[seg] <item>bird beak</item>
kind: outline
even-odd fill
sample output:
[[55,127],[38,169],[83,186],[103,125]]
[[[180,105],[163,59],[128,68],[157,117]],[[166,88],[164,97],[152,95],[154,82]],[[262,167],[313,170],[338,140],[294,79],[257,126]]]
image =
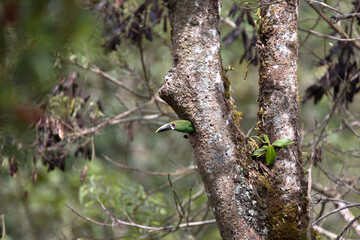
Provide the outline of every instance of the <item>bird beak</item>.
[[155,131],[157,132],[155,133],[163,132],[164,131],[173,130],[174,128],[170,125],[172,124],[165,124],[163,125]]

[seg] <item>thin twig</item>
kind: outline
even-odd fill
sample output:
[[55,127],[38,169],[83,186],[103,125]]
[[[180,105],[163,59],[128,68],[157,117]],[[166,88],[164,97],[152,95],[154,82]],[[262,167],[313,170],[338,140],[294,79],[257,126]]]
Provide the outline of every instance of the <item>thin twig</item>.
[[[325,229],[321,227],[316,225],[317,226],[313,226],[313,229],[318,233],[330,239],[336,239],[337,235],[336,234]],[[342,238],[344,237],[340,238],[340,240],[351,240],[353,239]]]
[[299,30],[309,33],[310,33],[316,36],[320,37],[334,40],[338,41],[347,42],[357,41],[360,40],[360,38],[340,38],[324,34],[317,32],[313,30],[307,30],[299,27]]
[[205,190],[203,186],[197,193],[191,196],[191,198],[190,198],[185,202],[182,204],[183,208],[185,208],[185,206],[189,204],[190,206],[190,202],[195,200],[204,194]]
[[236,24],[229,18],[227,18],[221,17],[220,20],[222,22],[229,26],[233,29],[237,28]]
[[358,138],[360,138],[360,136],[352,126],[351,123],[350,123],[344,118],[340,116],[342,121],[347,128]]
[[87,221],[88,221],[101,226],[106,226],[110,227],[114,226],[112,224],[108,224],[100,222],[86,216],[81,214],[71,207],[69,205],[65,204],[65,206],[78,216],[86,220]]
[[[346,33],[338,26],[333,23],[332,22],[332,21],[325,16],[325,14],[312,4],[312,0],[306,0],[306,1],[317,13],[320,16],[326,21],[331,28],[339,33],[343,38],[348,39],[350,38],[347,33]],[[360,43],[357,41],[350,41],[350,43],[358,49],[360,49]]]
[[178,212],[180,219],[179,223],[183,217],[184,219],[185,211],[176,192],[171,180],[170,175],[168,175],[168,179],[169,185],[172,191],[175,205],[176,209],[176,211]]
[[128,87],[123,83],[117,79],[104,72],[99,68],[96,66],[91,67],[84,65],[81,64],[75,61],[72,62],[72,63],[77,66],[85,70],[88,70],[103,77],[113,83],[121,87],[129,92],[134,95],[141,98],[147,99],[151,98],[150,97],[136,92]]
[[170,173],[170,176],[175,176],[186,175],[192,172],[195,172],[197,168],[196,167],[195,165],[188,166],[187,168],[181,169],[176,171],[172,173],[164,172],[158,172],[142,169],[131,167],[125,164],[120,163],[113,160],[104,154],[103,153],[103,157],[108,161],[115,165],[124,169],[129,169],[127,170],[135,171],[143,173],[150,175],[159,176],[168,176]]
[[[185,209],[187,205],[189,210],[190,203],[198,198],[203,195],[204,191],[204,190],[203,186],[197,193],[190,197],[191,198],[182,203],[182,207]],[[173,222],[177,218],[177,214],[176,213],[167,218],[166,222]],[[196,212],[194,215],[190,217],[188,216],[189,220],[186,221],[189,222],[197,216]],[[203,218],[204,221],[207,218]],[[189,214],[190,211],[188,211],[188,215]]]
[[308,3],[315,3],[327,8],[340,14],[343,14],[341,11],[323,2],[318,1],[314,0],[309,0]]
[[360,220],[360,215],[359,215],[355,217],[344,227],[344,228],[339,234],[336,238],[336,240],[342,239],[341,238],[341,236],[351,227],[353,223],[357,221],[359,218]]
[[[343,130],[348,126],[342,125],[338,127],[338,128],[328,132],[325,134],[323,134],[322,138],[324,139],[332,135],[342,131]],[[355,121],[350,123],[350,126],[355,127],[360,127],[360,123],[359,121]],[[302,147],[307,147],[311,146],[313,142],[309,142],[302,144]]]
[[354,13],[346,14],[339,14],[335,16],[330,17],[333,19],[334,23],[336,23],[340,20],[351,18],[360,17],[360,13],[358,12]]
[[[120,224],[128,226],[133,227],[139,228],[151,231],[172,231],[177,227],[172,225],[168,226],[158,227],[153,227],[139,224],[135,223],[132,223],[120,220],[119,218],[115,218],[115,221]],[[209,224],[216,223],[216,219],[211,219],[209,220],[199,221],[180,224],[178,227],[181,228],[194,227]],[[68,205],[64,205],[68,208],[74,213],[78,216],[86,220],[96,224],[98,225],[112,227],[115,225],[111,224],[107,224],[99,222],[83,215],[79,213]]]
[[322,198],[321,201],[324,202],[330,201],[341,202],[347,204],[353,204],[350,202],[346,201],[342,199],[336,198]]
[[322,168],[322,166],[319,162],[317,166],[319,167],[319,168],[325,175],[327,177],[334,182],[339,185],[342,185],[346,187],[350,190],[354,192],[355,193],[360,195],[360,191],[357,190],[348,184],[342,181],[338,178],[334,176],[333,176]]
[[[332,198],[341,198],[341,194],[337,191],[321,185],[318,183],[313,183],[312,188],[316,191],[320,193],[325,196]],[[347,222],[352,221],[350,220],[354,218],[354,216],[349,209],[345,209],[339,212],[340,216],[341,215],[345,222]],[[359,225],[356,221],[351,227],[358,236],[360,236],[360,223]],[[342,201],[333,201],[334,204],[336,208],[346,206],[345,204],[349,205],[350,203],[349,204],[345,203]]]
[[[307,33],[307,34],[303,40],[302,40],[299,35],[299,38],[301,42],[299,48],[299,50],[304,46],[311,34],[309,33]],[[311,30],[315,29],[318,24],[319,24],[321,18],[322,17],[318,16],[315,22],[310,28],[309,30]],[[313,52],[312,48],[310,51]],[[307,46],[306,48],[308,49]]]
[[[121,122],[121,119],[127,116],[140,110],[141,109],[150,105],[155,102],[155,98],[152,98],[152,99],[144,104],[127,111],[120,114],[116,116],[109,118],[103,122],[93,127],[86,129],[81,130],[72,134],[72,135],[77,136],[85,135],[89,134],[94,133],[100,129],[105,127],[109,125],[113,125],[118,124]],[[156,114],[146,118],[148,118],[153,119],[158,117],[158,114]],[[144,119],[147,117],[145,116],[141,118]]]
[[[141,201],[134,207],[134,212],[137,208],[142,207],[143,203],[148,200],[149,197],[153,194],[169,186],[169,184],[167,181],[166,183],[148,192],[145,198]],[[176,178],[171,181],[174,183],[178,181],[187,176],[187,174],[182,174],[184,175],[180,175]],[[190,172],[189,173],[190,175]]]
[[[316,148],[315,141],[314,142],[313,146],[312,144],[310,159],[309,167],[307,171],[308,171],[308,178],[307,197],[309,202],[308,206],[309,218],[309,223],[307,229],[307,240],[311,240],[312,239],[311,234],[312,222],[313,218],[313,214],[314,204],[313,200],[311,196],[312,186],[312,170],[314,162]],[[313,134],[315,140],[315,131]]]
[[338,208],[331,211],[319,218],[315,221],[314,221],[312,225],[314,226],[315,225],[320,221],[329,216],[342,210],[353,207],[359,207],[360,205],[360,203],[355,203],[353,204],[349,204]]
[[254,123],[248,131],[245,137],[246,138],[248,138],[249,137],[251,133],[254,129],[256,127],[256,123]]

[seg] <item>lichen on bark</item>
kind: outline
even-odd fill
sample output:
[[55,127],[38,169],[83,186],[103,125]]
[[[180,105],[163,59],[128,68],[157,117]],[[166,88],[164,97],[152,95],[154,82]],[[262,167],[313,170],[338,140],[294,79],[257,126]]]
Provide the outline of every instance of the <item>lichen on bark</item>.
[[[160,97],[172,107],[180,118],[192,121],[196,131],[188,135],[201,176],[221,234],[223,239],[277,239],[282,234],[287,234],[284,239],[299,239],[292,236],[302,237],[303,231],[307,224],[306,202],[302,169],[300,165],[301,155],[296,143],[278,153],[278,158],[272,168],[275,177],[265,177],[258,168],[258,164],[250,157],[252,148],[245,137],[239,126],[240,115],[235,109],[230,93],[230,82],[223,72],[220,50],[220,17],[221,1],[213,0],[172,0],[165,1],[171,12],[170,16],[173,62],[173,66],[165,76],[163,85],[159,92]],[[259,31],[260,35],[259,48],[261,66],[259,72],[260,78],[258,126],[260,134],[268,134],[272,141],[285,137],[290,138],[296,142],[298,137],[298,103],[296,75],[297,40],[296,36],[297,4],[289,0],[272,4],[268,1],[264,1],[259,22]],[[285,232],[286,228],[296,231],[291,235]]]
[[298,143],[299,128],[298,119],[299,111],[297,77],[297,14],[298,9],[297,1],[284,0],[273,3],[267,0],[259,1],[265,7],[261,8],[258,25],[259,42],[258,47],[260,61],[259,74],[259,95],[258,100],[259,104],[258,121],[259,134],[267,134],[271,142],[283,138],[290,138],[295,143],[277,153],[277,159],[271,169],[275,176],[267,181],[263,189],[264,199],[267,203],[266,213],[269,232],[269,239],[306,239],[306,228],[308,224],[306,189],[306,184],[303,170],[301,165],[302,161],[301,153]]
[[230,83],[223,73],[220,51],[220,18],[221,2],[214,0],[192,1],[187,0],[183,1],[167,1],[167,5],[170,9],[171,13],[170,17],[173,61],[173,68],[165,75],[164,84],[158,94],[173,108],[180,118],[184,118],[192,121],[196,131],[189,136],[198,168],[206,189],[206,193],[213,210],[221,235],[225,239],[263,239],[264,233],[263,224],[258,221],[258,209],[252,190],[252,182],[248,181],[249,175],[247,165],[250,161],[250,155],[246,150],[244,136],[239,127],[239,113],[235,110],[230,95],[229,87]]

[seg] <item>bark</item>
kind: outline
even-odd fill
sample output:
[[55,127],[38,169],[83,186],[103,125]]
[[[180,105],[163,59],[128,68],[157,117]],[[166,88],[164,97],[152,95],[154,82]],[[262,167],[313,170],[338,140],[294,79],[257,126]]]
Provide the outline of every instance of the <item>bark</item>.
[[[170,16],[173,62],[173,66],[164,77],[164,84],[158,94],[174,109],[180,119],[188,119],[194,124],[195,133],[190,134],[189,139],[192,146],[199,172],[203,180],[206,189],[206,193],[212,207],[221,235],[223,239],[264,239],[269,236],[268,231],[277,231],[272,225],[279,225],[279,221],[285,221],[288,215],[297,220],[293,215],[298,213],[297,202],[302,193],[300,190],[302,175],[297,169],[289,171],[291,167],[298,168],[297,161],[300,155],[296,145],[280,153],[274,170],[282,174],[289,174],[290,179],[286,177],[276,178],[276,185],[272,186],[272,181],[258,171],[257,164],[250,157],[252,150],[240,129],[239,122],[239,115],[235,110],[229,92],[229,82],[223,73],[220,51],[220,21],[221,1],[213,0],[174,0],[165,2],[170,10]],[[285,72],[290,74],[287,79],[269,76],[260,80],[261,92],[265,96],[259,98],[260,105],[265,113],[259,117],[259,125],[262,131],[268,133],[272,140],[285,137],[289,137],[296,140],[298,132],[297,114],[296,55],[296,32],[292,36],[295,46],[286,48],[296,60],[288,63],[287,67],[291,66],[293,70]],[[293,112],[277,109],[283,116],[275,116],[271,102],[278,103],[277,97],[267,89],[266,84],[283,94],[291,94],[280,99],[283,105],[285,100],[292,108]],[[294,220],[289,230],[298,229],[298,224],[302,225]],[[281,130],[280,133],[270,130],[271,127],[276,127],[276,131]],[[262,71],[268,75],[267,67],[263,67]],[[279,190],[282,186],[290,188],[283,191]],[[296,207],[287,208],[288,204],[295,204]],[[283,63],[276,63],[284,70]],[[269,207],[271,203],[280,208]],[[270,122],[265,116],[274,118]],[[296,9],[296,5],[288,4]],[[289,131],[281,129],[289,127]],[[298,232],[294,232],[295,236],[299,236]],[[296,18],[291,15],[292,20]]]
[[[265,5],[261,9],[259,24],[259,37],[258,48],[260,60],[259,78],[259,95],[258,100],[259,104],[258,121],[259,132],[267,134],[272,142],[278,139],[287,138],[292,139],[295,143],[284,149],[278,151],[278,157],[272,167],[272,171],[276,177],[270,180],[271,189],[278,189],[278,191],[271,191],[271,196],[267,196],[267,202],[272,203],[276,202],[277,206],[273,209],[267,209],[267,217],[271,226],[269,228],[271,236],[280,235],[277,237],[285,239],[282,230],[288,231],[292,228],[299,236],[287,236],[286,239],[297,239],[304,238],[304,231],[308,223],[307,205],[306,196],[306,185],[303,170],[301,165],[302,161],[300,148],[298,144],[299,132],[299,126],[298,122],[299,108],[297,77],[297,51],[298,47],[297,36],[297,26],[298,8],[297,1],[291,0],[278,1],[275,5],[268,0],[261,0],[258,4]],[[274,218],[287,220],[284,224]]]
[[171,11],[170,15],[173,61],[173,68],[165,75],[163,87],[159,90],[159,95],[172,107],[181,119],[188,119],[194,124],[196,132],[190,135],[190,140],[200,174],[203,180],[208,198],[212,207],[221,235],[225,239],[260,239],[266,232],[265,228],[256,221],[257,205],[252,192],[252,186],[246,179],[244,168],[238,164],[239,158],[248,158],[249,154],[241,154],[244,137],[239,129],[238,118],[227,92],[228,86],[224,78],[220,52],[220,17],[221,3],[216,0],[201,0],[197,1],[189,0],[167,1],[168,6]]

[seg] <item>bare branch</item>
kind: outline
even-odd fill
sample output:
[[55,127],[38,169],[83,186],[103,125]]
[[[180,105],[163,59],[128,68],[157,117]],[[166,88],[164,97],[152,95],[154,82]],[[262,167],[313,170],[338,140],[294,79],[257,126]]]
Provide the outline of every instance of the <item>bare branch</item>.
[[150,97],[136,92],[117,79],[102,71],[96,66],[91,67],[84,65],[81,64],[75,61],[72,62],[72,63],[81,68],[85,70],[88,70],[103,77],[113,83],[121,87],[129,92],[134,95],[141,98],[150,99]]
[[[314,207],[314,203],[311,195],[312,187],[312,170],[314,162],[315,156],[316,147],[315,143],[316,143],[314,140],[314,144],[312,146],[311,150],[310,161],[308,171],[308,176],[307,197],[309,201],[308,207],[309,217],[309,224],[307,227],[307,240],[311,240],[311,232],[313,216],[314,215],[313,211]],[[315,132],[314,130],[313,137],[315,139]]]
[[319,218],[313,222],[313,226],[320,221],[333,214],[345,209],[353,207],[359,207],[360,205],[360,203],[356,203],[352,204],[349,204],[338,208],[331,211]]
[[[340,132],[348,127],[349,126],[341,125],[339,127],[322,135],[322,139],[324,139],[332,135]],[[360,127],[360,122],[358,121],[354,121],[350,123],[349,123],[352,128],[356,127]],[[302,147],[308,147],[312,145],[313,143],[313,141],[309,142],[302,144]],[[359,156],[354,156],[357,157]],[[343,150],[342,152],[344,152]]]
[[204,194],[205,190],[203,186],[198,192],[190,197],[187,201],[182,204],[182,207],[185,208],[185,206],[189,204],[190,206],[190,202],[193,201],[198,198],[203,194]]
[[359,215],[355,217],[345,226],[345,227],[340,233],[337,237],[336,240],[342,239],[341,238],[341,237],[352,225],[354,223],[359,219],[360,219],[360,215]]
[[[99,202],[102,207],[107,213],[110,218],[114,221],[120,224],[127,226],[139,228],[151,231],[173,231],[176,227],[177,226],[173,226],[155,227],[138,224],[137,223],[124,221],[111,214],[99,199],[98,200]],[[211,219],[209,220],[200,221],[194,222],[184,223],[179,225],[178,228],[182,228],[193,227],[209,224],[216,223],[216,219]],[[65,206],[78,216],[88,221],[96,224],[102,226],[112,227],[115,225],[111,224],[108,224],[97,221],[83,215],[76,211],[76,210],[65,204]]]
[[352,203],[339,198],[324,198],[320,200],[323,202],[333,201],[336,202],[341,202],[346,204],[350,204]]
[[355,193],[360,195],[360,191],[357,190],[353,187],[346,183],[340,179],[332,175],[326,171],[322,168],[321,164],[318,164],[318,166],[323,173],[331,180],[337,184],[340,185],[347,187],[347,188]]
[[[337,198],[341,198],[341,197],[340,193],[335,190],[329,188],[321,185],[318,183],[313,183],[312,188],[323,195],[328,197],[331,199]],[[345,222],[347,222],[352,221],[350,220],[354,218],[354,215],[348,210],[350,209],[345,209],[339,212],[340,216],[341,215]],[[348,202],[344,203],[343,199],[338,201],[334,201],[334,205],[338,208],[338,207],[342,207],[350,204],[352,204]],[[352,226],[352,228],[359,237],[360,235],[360,225],[356,221]],[[325,198],[324,201],[326,200]]]
[[129,169],[127,170],[135,171],[143,173],[150,175],[159,176],[168,176],[168,175],[172,176],[187,175],[191,173],[196,171],[196,166],[194,165],[189,166],[186,168],[178,170],[172,173],[164,172],[160,172],[148,171],[148,170],[131,167],[127,165],[117,162],[113,160],[107,156],[103,154],[103,157],[108,161],[115,165],[124,169]]
[[345,14],[344,13],[336,15],[331,17],[333,19],[334,23],[336,23],[340,20],[347,19],[351,18],[360,17],[360,13],[358,12],[355,13]]
[[327,8],[340,14],[343,14],[341,11],[323,2],[318,1],[314,0],[310,0],[306,2],[310,3],[308,4],[315,3]]
[[220,18],[221,22],[222,22],[234,29],[237,28],[236,24],[229,18],[224,18],[222,17]]
[[114,226],[112,224],[108,224],[100,222],[88,217],[81,214],[71,207],[69,205],[65,204],[65,206],[78,216],[92,223],[102,226],[106,226],[110,227]]
[[352,126],[352,124],[348,122],[345,118],[341,117],[341,119],[345,126],[358,138],[360,138],[360,136]]
[[[318,233],[330,239],[336,239],[337,235],[336,234],[329,231],[321,227],[316,225],[317,226],[313,226],[313,229]],[[353,239],[349,239],[341,237],[340,240],[351,240]]]
[[[326,17],[324,13],[318,9],[312,4],[312,0],[306,0],[306,1],[319,15],[320,16],[326,21],[331,28],[339,33],[343,38],[348,39],[350,38],[349,35],[342,30],[341,27],[338,26],[333,23],[332,23],[330,19]],[[360,49],[360,43],[357,41],[350,41],[352,44],[354,46],[359,49]]]
[[180,201],[178,196],[173,185],[171,180],[170,175],[168,175],[168,179],[169,185],[172,191],[175,205],[176,209],[177,213],[178,212],[180,219],[179,224],[181,220],[184,217],[185,213],[185,211],[182,205],[181,203],[180,205]]
[[299,30],[310,33],[316,36],[320,37],[334,40],[338,41],[349,42],[360,40],[360,38],[341,38],[335,37],[328,35],[323,34],[312,30],[306,30],[302,28],[299,27]]
[[[116,221],[117,222],[124,225],[129,226],[140,228],[153,231],[174,231],[176,228],[176,226],[172,226],[156,227],[147,226],[134,223],[130,223],[125,221],[123,221],[117,218]],[[212,220],[206,220],[202,221],[192,222],[180,224],[179,223],[178,228],[181,228],[194,227],[209,224],[216,223],[216,220],[214,219],[210,219]]]
[[[86,129],[81,130],[73,133],[72,135],[77,136],[85,135],[89,134],[94,133],[100,129],[105,127],[109,125],[115,125],[121,123],[121,119],[131,114],[136,112],[141,109],[150,105],[155,102],[155,98],[152,98],[151,100],[144,104],[127,111],[120,114],[116,116],[108,118],[107,120],[93,127]],[[158,114],[154,114],[156,115],[153,115],[141,117],[141,119],[146,119],[146,118],[150,119],[154,119],[160,117],[160,115]]]

